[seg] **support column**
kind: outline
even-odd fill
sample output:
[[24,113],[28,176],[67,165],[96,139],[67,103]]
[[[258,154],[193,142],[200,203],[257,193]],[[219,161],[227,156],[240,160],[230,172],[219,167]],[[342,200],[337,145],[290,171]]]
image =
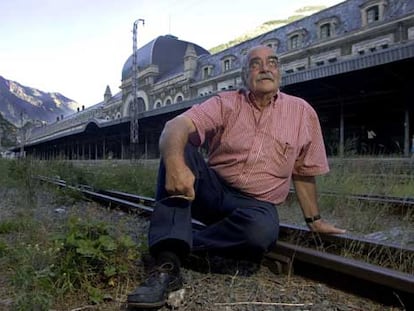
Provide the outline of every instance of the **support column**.
[[148,142],[147,131],[143,132],[145,133],[145,151],[144,151],[145,153],[144,158],[147,159],[148,159]]
[[124,140],[122,136],[121,139],[121,159],[123,160],[125,156],[125,151]]
[[102,148],[102,160],[105,160],[106,158],[106,141],[105,137],[103,137]]
[[344,156],[344,112],[343,101],[341,98],[340,105],[340,122],[339,141],[339,155],[342,159]]
[[404,125],[404,155],[405,157],[409,157],[410,155],[410,135],[409,137],[410,131],[410,119],[408,107],[405,108]]

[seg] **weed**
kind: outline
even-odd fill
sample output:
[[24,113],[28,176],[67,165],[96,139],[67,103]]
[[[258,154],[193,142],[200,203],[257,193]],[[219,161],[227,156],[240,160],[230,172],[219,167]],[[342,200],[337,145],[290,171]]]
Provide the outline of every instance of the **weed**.
[[52,270],[56,276],[55,282],[56,286],[62,289],[62,294],[75,290],[85,290],[90,293],[90,299],[95,303],[100,296],[99,292],[102,286],[114,286],[116,282],[121,282],[127,275],[129,270],[138,256],[136,245],[129,236],[118,234],[107,224],[89,219],[85,220],[74,217],[71,217],[68,222],[67,231],[53,239],[54,245],[56,252],[56,263]]
[[[92,216],[78,212],[58,223],[50,223],[47,218],[34,221],[39,218],[35,211],[39,206],[36,197],[39,186],[32,176],[39,175],[62,178],[69,183],[83,183],[102,189],[111,189],[129,192],[147,196],[154,196],[157,170],[137,163],[95,165],[79,167],[67,162],[57,162],[22,160],[17,161],[0,161],[0,187],[16,187],[22,195],[15,198],[14,218],[1,219],[0,224],[0,269],[12,275],[10,279],[14,287],[16,310],[48,310],[58,305],[65,305],[68,297],[84,298],[93,303],[100,303],[108,291],[117,290],[130,282],[136,270],[135,262],[141,252],[145,251],[145,242],[134,243],[130,237],[135,235],[132,227],[126,223],[119,222],[115,223],[98,221]],[[318,188],[321,192],[332,191],[343,193],[366,193],[405,196],[414,196],[414,178],[405,178],[403,184],[397,176],[389,181],[383,177],[400,174],[412,175],[412,168],[402,164],[389,165],[385,163],[355,160],[357,161],[334,161],[331,166],[331,173],[318,179]],[[336,219],[338,226],[363,234],[383,229],[383,220],[389,213],[380,204],[369,204],[332,196],[320,196],[321,213],[327,220]],[[406,265],[405,271],[413,271],[412,260],[404,263],[402,258],[391,258],[389,254],[385,254],[372,252],[367,256],[369,260],[380,261],[387,265]],[[76,191],[59,189],[54,203],[69,207],[83,198]],[[282,220],[304,222],[298,204],[296,202],[287,207],[279,208]],[[412,228],[413,212],[393,216],[403,228]],[[361,252],[359,245],[350,245],[346,251],[356,253]]]

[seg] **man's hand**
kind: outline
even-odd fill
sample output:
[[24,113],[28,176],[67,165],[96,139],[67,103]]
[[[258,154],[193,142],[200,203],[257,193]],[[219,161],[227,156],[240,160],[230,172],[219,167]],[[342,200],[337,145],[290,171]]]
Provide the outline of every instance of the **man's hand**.
[[172,195],[182,195],[192,201],[195,197],[194,185],[195,177],[191,170],[185,165],[180,166],[169,167],[166,172],[166,182],[165,187],[167,192]]
[[323,219],[318,219],[320,220],[316,220],[311,223],[308,224],[309,228],[314,232],[329,234],[342,234],[346,232],[346,230],[338,228],[337,228],[333,225],[329,223],[324,221]]

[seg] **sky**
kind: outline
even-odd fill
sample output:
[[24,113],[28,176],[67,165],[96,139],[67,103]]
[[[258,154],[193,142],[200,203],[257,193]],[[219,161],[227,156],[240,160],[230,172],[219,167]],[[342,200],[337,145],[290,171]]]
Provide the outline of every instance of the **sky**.
[[120,91],[122,66],[133,52],[133,40],[132,31],[134,22],[144,18],[144,25],[139,21],[137,33],[137,44],[138,48],[161,35],[172,34],[182,40],[193,42],[207,49],[229,41],[269,20],[283,19],[293,15],[295,10],[310,4],[331,6],[343,1],[339,0],[263,0],[256,1],[237,0],[70,0],[0,0],[0,76],[46,92],[58,92],[86,107],[102,102],[107,84],[113,95]]

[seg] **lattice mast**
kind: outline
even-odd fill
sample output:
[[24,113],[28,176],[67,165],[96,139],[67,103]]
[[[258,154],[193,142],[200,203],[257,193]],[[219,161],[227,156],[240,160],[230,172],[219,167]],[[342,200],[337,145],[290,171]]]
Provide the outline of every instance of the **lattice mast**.
[[133,49],[132,72],[132,81],[133,101],[131,105],[130,112],[131,119],[130,132],[130,140],[131,144],[139,144],[139,134],[138,111],[138,76],[137,53],[137,36],[138,24],[141,22],[143,26],[145,22],[144,19],[139,19],[134,22],[133,27]]

